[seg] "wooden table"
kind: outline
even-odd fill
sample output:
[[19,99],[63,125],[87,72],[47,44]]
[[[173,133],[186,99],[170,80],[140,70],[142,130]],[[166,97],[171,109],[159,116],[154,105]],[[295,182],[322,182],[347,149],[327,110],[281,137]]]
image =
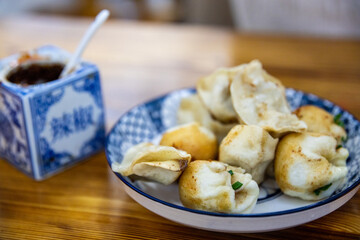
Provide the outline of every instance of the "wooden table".
[[[329,40],[272,36],[239,35],[229,30],[203,27],[164,25],[117,21],[109,21],[100,31],[86,51],[84,59],[97,63],[101,70],[103,91],[106,106],[107,128],[109,129],[124,112],[139,103],[178,88],[194,86],[198,78],[211,72],[216,68],[222,66],[234,66],[257,58],[262,61],[266,70],[281,80],[287,86],[313,93],[330,100],[345,108],[360,119],[360,41]],[[360,238],[360,191],[345,205],[327,216],[307,224],[285,230],[258,234],[232,234],[208,232],[183,226],[156,215],[135,202],[120,188],[120,182],[108,167],[104,152],[91,157],[88,161],[42,182],[35,182],[19,172],[5,161],[0,161],[0,239],[192,239],[219,239],[244,238],[263,239],[282,238],[303,239],[308,236],[312,239],[352,238]],[[73,51],[90,20],[84,20],[41,17],[20,17],[16,18],[0,19],[0,57],[4,57],[22,50],[26,50],[49,43]]]

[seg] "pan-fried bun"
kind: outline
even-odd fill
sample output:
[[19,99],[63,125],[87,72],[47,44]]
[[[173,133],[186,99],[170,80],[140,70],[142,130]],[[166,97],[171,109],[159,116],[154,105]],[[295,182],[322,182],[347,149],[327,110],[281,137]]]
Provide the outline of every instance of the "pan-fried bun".
[[[180,198],[184,206],[195,209],[215,212],[232,213],[251,213],[256,203],[259,193],[259,189],[257,183],[253,181],[250,174],[244,173],[244,170],[238,167],[232,167],[224,163],[216,161],[209,161],[199,160],[191,162],[182,175],[179,181],[179,190]],[[240,187],[236,190],[232,186]]]
[[232,102],[230,95],[230,85],[233,77],[237,72],[242,70],[243,65],[232,68],[222,68],[218,69],[210,75],[200,79],[197,84],[197,91],[201,100],[212,115],[218,120],[224,123],[237,122],[237,116],[234,110]]
[[284,193],[290,196],[298,197],[305,200],[319,200],[330,196],[344,181],[347,173],[346,160],[349,154],[346,148],[336,148],[337,144],[335,138],[327,135],[316,133],[307,133],[293,133],[288,135],[281,139],[277,148],[275,161],[274,165],[275,169],[275,177],[279,186]]
[[246,172],[251,174],[253,179],[259,184],[264,180],[266,168],[273,161],[276,147],[279,139],[274,139],[269,133],[259,126],[253,125],[238,125],[233,127],[226,137],[223,140],[220,145],[219,154],[219,161],[224,162],[233,166],[237,166],[243,168]]
[[248,125],[257,125],[262,127],[270,133],[274,137],[280,137],[290,132],[302,132],[306,130],[306,124],[298,119],[296,115],[292,114],[286,99],[284,87],[279,80],[273,77],[263,70],[260,62],[255,60],[245,65],[243,70],[238,72],[233,78],[230,88],[231,96],[234,108],[238,116],[240,123]]
[[190,154],[193,160],[198,160],[202,159],[204,160],[213,159],[217,159],[217,140],[215,136],[211,131],[206,128],[201,126],[197,123],[190,123],[188,124],[181,125],[174,128],[170,129],[164,133],[160,142],[160,145],[173,147],[177,149],[182,150]]
[[176,148],[165,146],[157,146],[150,143],[141,143],[130,148],[126,153],[122,162],[118,163],[114,162],[111,167],[114,172],[118,172],[124,176],[136,175],[142,177],[165,184],[166,185],[173,183],[181,174],[191,160],[191,155],[183,151],[175,149]]

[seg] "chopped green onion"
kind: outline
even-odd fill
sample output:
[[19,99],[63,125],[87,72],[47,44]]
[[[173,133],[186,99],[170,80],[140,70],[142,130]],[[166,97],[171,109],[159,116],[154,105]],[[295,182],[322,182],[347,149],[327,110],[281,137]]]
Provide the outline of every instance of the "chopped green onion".
[[315,190],[314,191],[315,194],[318,195],[319,195],[321,191],[325,191],[333,184],[331,183],[327,185],[326,185]]
[[232,187],[235,191],[236,190],[240,188],[241,188],[241,187],[243,184],[241,182],[237,181],[233,184],[232,183]]
[[347,141],[347,138],[343,137],[341,137],[341,141],[343,142]]
[[342,145],[338,145],[337,144],[336,149],[342,148]]
[[341,114],[340,113],[338,114],[334,117],[334,123],[342,127],[344,127],[344,123],[342,122],[340,118],[341,118]]
[[231,174],[229,175],[233,175],[233,171],[231,170],[227,171]]
[[336,124],[339,120],[340,122],[341,114],[340,113],[334,116],[334,121]]

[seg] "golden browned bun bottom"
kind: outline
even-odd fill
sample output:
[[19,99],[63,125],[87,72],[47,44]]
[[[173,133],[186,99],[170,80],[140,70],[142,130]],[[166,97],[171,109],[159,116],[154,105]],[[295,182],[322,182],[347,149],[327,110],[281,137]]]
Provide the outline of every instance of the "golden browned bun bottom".
[[347,135],[345,129],[334,122],[334,116],[329,113],[323,109],[313,105],[307,105],[299,108],[294,112],[298,118],[306,123],[308,127],[307,132],[315,132],[325,134],[332,136],[336,139],[338,144],[342,143],[342,138],[346,139]]
[[175,128],[171,129],[164,133],[162,138],[160,142],[160,145],[173,147],[177,149],[182,150],[188,153],[192,156],[192,160],[205,159],[217,159],[217,140],[215,136],[211,131],[206,128],[201,126],[197,123],[191,123],[189,124],[181,125]]

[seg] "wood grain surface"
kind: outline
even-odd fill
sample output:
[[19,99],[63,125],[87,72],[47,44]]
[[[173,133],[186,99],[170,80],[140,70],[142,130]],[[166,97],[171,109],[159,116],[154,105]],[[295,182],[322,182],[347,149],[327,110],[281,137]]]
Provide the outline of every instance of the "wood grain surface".
[[[84,54],[84,59],[96,63],[101,70],[103,93],[106,107],[107,129],[109,130],[121,115],[135,105],[172,90],[195,85],[198,78],[210,73],[217,67],[237,65],[258,58],[269,73],[279,78],[286,86],[313,93],[336,103],[360,118],[360,41],[301,38],[293,38],[278,36],[240,35],[225,29],[178,25],[146,24],[113,20],[106,23],[95,37]],[[120,182],[108,167],[105,155],[102,151],[81,164],[42,182],[35,182],[18,171],[4,160],[0,160],[0,239],[246,239],[275,239],[280,238],[303,239],[307,237],[314,239],[360,239],[360,195],[359,191],[347,204],[330,214],[310,223],[280,231],[252,234],[237,234],[217,233],[194,229],[169,221],[149,211],[128,197],[121,187]],[[16,17],[0,19],[0,58],[25,50],[48,44],[56,45],[72,52],[91,20],[86,20],[40,17]]]

